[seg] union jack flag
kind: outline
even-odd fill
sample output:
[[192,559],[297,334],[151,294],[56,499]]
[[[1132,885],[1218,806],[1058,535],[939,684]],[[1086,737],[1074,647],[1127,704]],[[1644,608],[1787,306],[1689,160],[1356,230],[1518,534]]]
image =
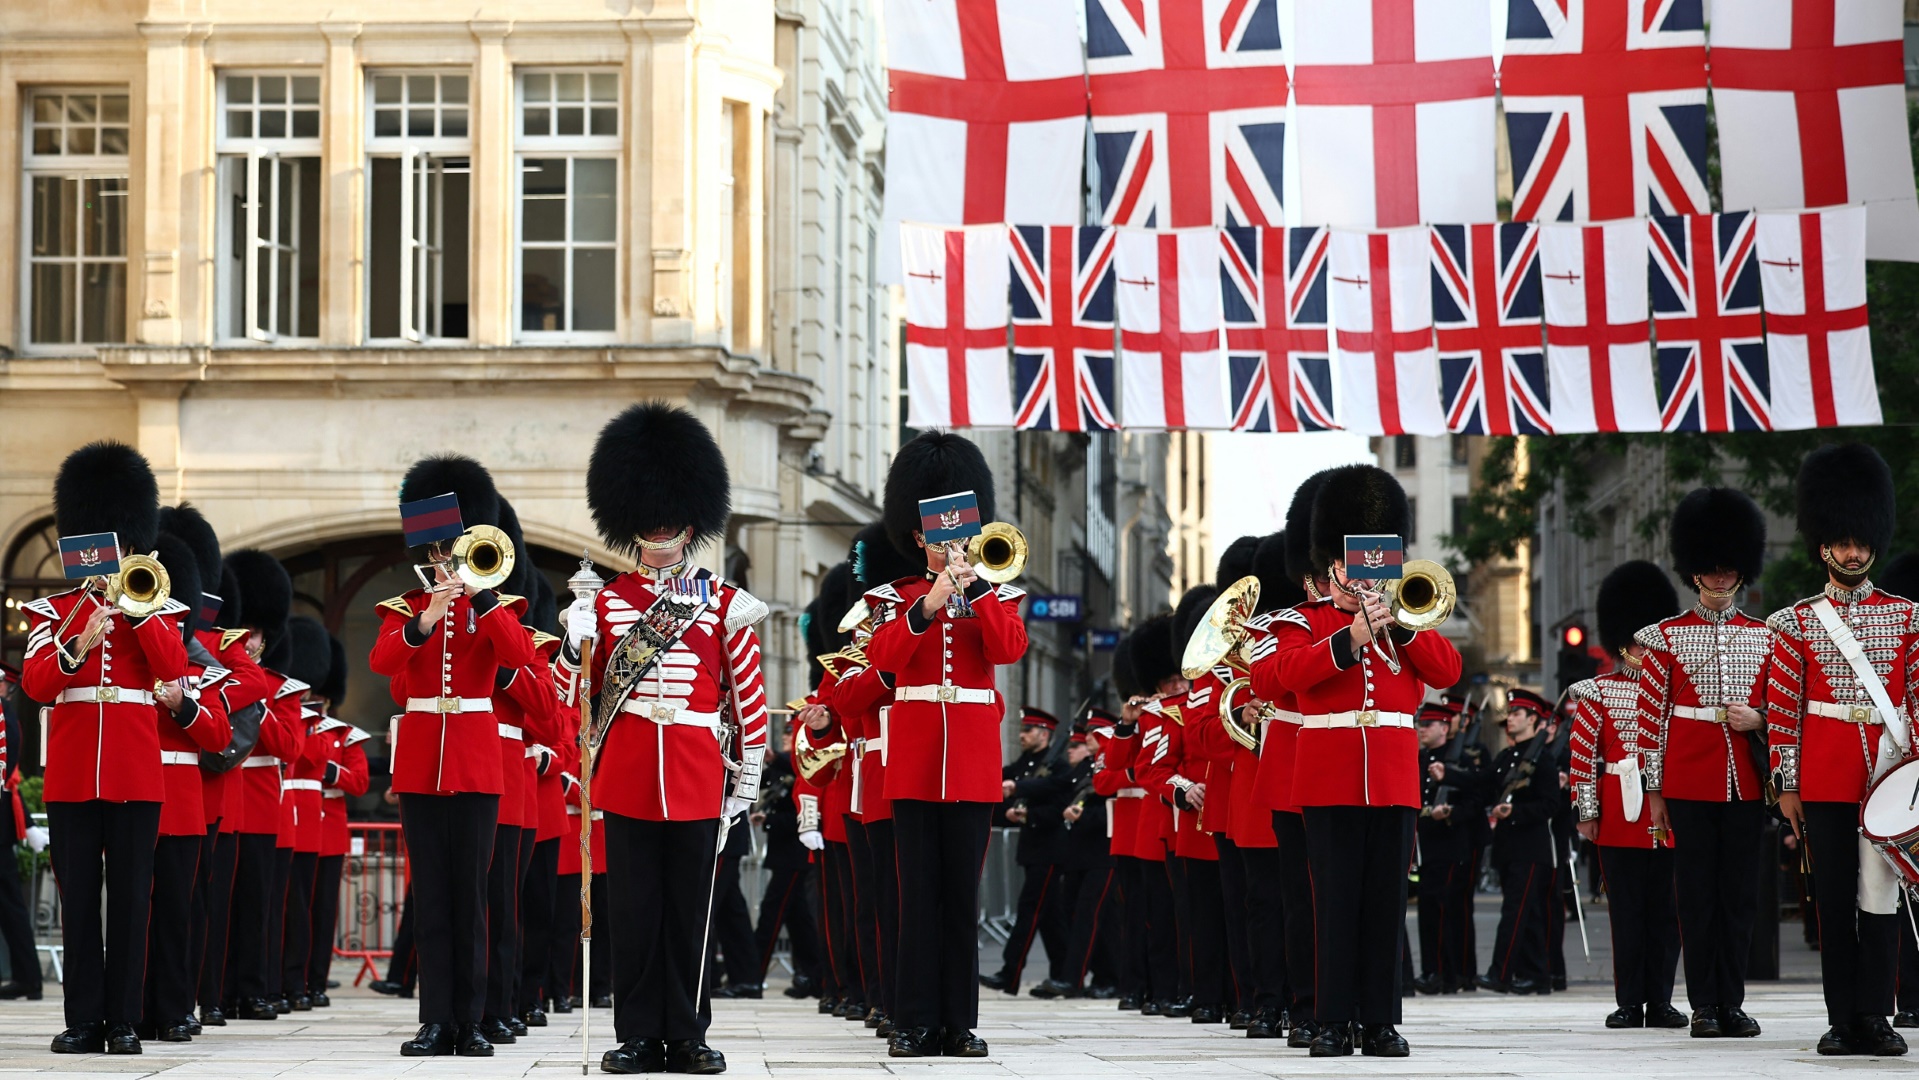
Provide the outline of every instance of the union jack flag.
[[1319,227],[1269,228],[1230,226],[1222,230],[1221,279],[1231,397],[1231,430],[1271,432],[1320,431],[1338,427],[1334,413],[1327,302],[1327,230]]
[[1663,431],[1749,431],[1773,429],[1771,376],[1761,321],[1761,280],[1755,249],[1755,215],[1744,212],[1651,218],[1649,292],[1653,314]]
[[1283,165],[1290,84],[1280,37],[1279,0],[1228,0],[1222,4],[1189,0],[1085,0],[1090,106],[1094,131],[1095,190],[1102,223],[1164,229],[1221,224],[1279,224],[1282,220]]
[[1448,432],[1491,435],[1552,434],[1544,336],[1538,229],[1534,224],[1515,224],[1441,225],[1432,227],[1432,302],[1438,345],[1442,397]]
[[1015,226],[1010,229],[1011,305],[1014,339],[1015,389],[1018,402],[1015,420],[1017,429],[1079,431],[1117,428],[1112,407],[1114,376],[1114,238],[1112,229],[1065,226]]
[[1513,218],[1519,221],[1586,221],[1707,211],[1706,161],[1707,65],[1704,17],[1701,0],[1510,0],[1505,54],[1500,77],[1514,177]]

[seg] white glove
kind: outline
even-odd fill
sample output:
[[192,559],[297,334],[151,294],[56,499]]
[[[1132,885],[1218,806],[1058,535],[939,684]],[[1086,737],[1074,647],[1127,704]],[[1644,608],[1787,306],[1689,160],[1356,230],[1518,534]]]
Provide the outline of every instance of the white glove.
[[750,809],[753,801],[730,795],[724,798],[721,816],[726,819],[735,819]]
[[566,623],[569,637],[574,644],[597,638],[597,616],[592,599],[580,598],[567,608]]
[[35,853],[39,853],[45,850],[49,842],[49,832],[45,826],[29,826],[25,831],[25,840],[31,850]]
[[822,834],[819,830],[800,831],[798,838],[802,845],[813,852],[823,850],[824,842]]

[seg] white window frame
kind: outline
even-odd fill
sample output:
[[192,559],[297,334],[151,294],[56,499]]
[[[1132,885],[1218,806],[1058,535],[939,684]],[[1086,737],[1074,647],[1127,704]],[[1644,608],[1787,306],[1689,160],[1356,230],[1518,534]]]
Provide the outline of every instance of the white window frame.
[[[216,343],[228,344],[252,343],[298,345],[317,343],[318,315],[316,311],[315,337],[282,336],[272,329],[277,324],[278,288],[270,290],[267,320],[263,323],[259,309],[259,281],[262,248],[292,252],[297,266],[299,246],[278,235],[275,217],[275,236],[263,239],[259,234],[259,214],[262,203],[262,164],[276,165],[280,159],[323,158],[321,136],[261,138],[258,133],[258,100],[254,101],[253,135],[244,137],[227,135],[228,78],[285,77],[290,81],[297,77],[323,78],[316,70],[299,68],[277,69],[216,69],[216,167],[231,159],[245,157],[245,191],[239,192],[247,215],[242,274],[244,335],[235,337],[228,330],[232,317],[229,282],[224,279],[225,267],[216,277]],[[233,244],[231,217],[226,211],[228,194],[222,176],[216,176],[220,252],[222,260]],[[275,206],[279,205],[279,169],[268,167],[267,172]],[[294,191],[296,212],[289,215],[297,231],[299,201],[308,193]],[[267,274],[278,277],[278,259],[268,258]],[[289,291],[297,305],[298,286]],[[324,198],[323,192],[315,191],[311,198]],[[319,89],[323,108],[324,80]],[[324,169],[319,174],[324,184]]]
[[[432,290],[415,290],[416,280],[443,274],[442,248],[433,238],[444,238],[444,193],[435,189],[448,172],[472,173],[472,75],[466,69],[367,69],[363,87],[367,199],[371,197],[372,159],[392,157],[400,162],[402,195],[400,213],[402,256],[399,269],[400,306],[399,337],[372,337],[372,305],[362,314],[368,343],[466,344],[470,337],[450,338],[427,333],[431,320],[427,305],[429,297],[443,295],[443,277]],[[404,133],[408,112],[417,107],[410,101],[411,83],[404,80],[419,76],[467,78],[466,103],[444,103],[436,83],[436,129],[443,126],[443,114],[449,108],[463,109],[467,115],[466,136],[413,136]],[[376,78],[395,77],[403,79],[402,105],[375,105]],[[403,135],[377,136],[376,108],[397,108],[402,113]],[[473,287],[472,230],[468,228],[468,273],[469,335]],[[372,215],[366,213],[367,288],[371,289]],[[473,213],[472,187],[469,182],[468,213]],[[457,170],[448,159],[467,159]]]
[[[623,134],[629,121],[623,81],[619,69],[530,67],[516,69],[513,84],[514,175],[513,196],[513,336],[518,344],[611,344],[620,341],[625,320],[622,302],[625,271],[618,253],[624,250],[626,238],[626,170],[622,167]],[[579,248],[614,250],[616,266],[614,328],[608,331],[531,331],[524,329],[523,256],[527,243],[524,238],[524,184],[528,159],[567,159],[568,167],[567,241],[536,241],[539,250],[565,250],[568,279],[564,304],[569,323],[574,312],[571,277],[573,251]],[[590,96],[591,76],[612,74],[616,79],[616,133],[612,135],[525,135],[524,130],[526,75],[584,75]],[[594,241],[582,243],[573,240],[574,161],[578,159],[611,159],[615,167],[615,239],[611,242]],[[591,130],[591,102],[581,102],[587,111],[583,130]]]
[[[106,155],[97,153],[100,142],[97,130],[104,127],[126,127],[131,138],[131,87],[124,85],[45,86],[20,89],[20,145],[21,152],[18,255],[18,340],[23,355],[38,356],[89,354],[102,344],[121,344],[130,340],[133,328],[130,316],[122,312],[123,334],[116,342],[84,342],[79,340],[86,315],[77,277],[88,263],[120,263],[125,269],[125,287],[131,296],[131,179],[129,154]],[[122,253],[116,257],[89,257],[83,252],[84,231],[75,239],[75,256],[35,257],[32,253],[32,224],[34,179],[50,176],[75,181],[83,187],[88,180],[117,179],[126,182],[121,195],[130,202],[121,219],[130,234],[122,237]],[[56,154],[38,155],[33,151],[33,102],[41,95],[117,95],[129,97],[129,119],[124,123],[108,123],[98,116],[89,126],[96,129],[95,155]],[[32,339],[34,266],[52,263],[71,263],[76,267],[76,296],[74,342],[36,342]],[[76,228],[84,230],[84,213],[76,214]],[[61,130],[72,126],[62,119]]]

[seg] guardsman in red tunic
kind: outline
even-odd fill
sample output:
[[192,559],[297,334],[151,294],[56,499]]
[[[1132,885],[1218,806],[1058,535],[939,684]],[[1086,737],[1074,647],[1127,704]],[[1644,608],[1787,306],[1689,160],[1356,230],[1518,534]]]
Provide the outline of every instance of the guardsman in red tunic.
[[1638,701],[1645,786],[1652,823],[1673,839],[1672,861],[1694,1037],[1756,1037],[1761,1026],[1743,1010],[1750,941],[1760,901],[1756,884],[1765,847],[1765,703],[1772,631],[1734,604],[1740,588],[1757,581],[1765,551],[1765,516],[1747,495],[1729,488],[1700,488],[1687,495],[1676,508],[1669,531],[1675,572],[1699,594],[1691,610],[1637,630],[1637,641],[1647,648]]
[[615,1026],[621,1045],[602,1056],[602,1070],[623,1073],[666,1070],[702,1074],[724,1071],[725,1057],[704,1042],[710,1012],[704,971],[718,854],[726,832],[757,798],[761,758],[769,735],[756,624],[767,615],[766,605],[748,592],[692,564],[690,553],[722,537],[730,512],[730,484],[724,458],[710,431],[685,409],[657,402],[631,406],[606,424],[588,466],[586,495],[605,543],[638,557],[638,569],[615,576],[592,600],[578,600],[569,610],[563,679],[578,667],[579,643],[594,638],[592,674],[597,724],[604,732],[591,789],[594,806],[604,808],[612,943]]
[[232,678],[192,636],[192,621],[200,606],[200,564],[189,542],[163,531],[156,547],[170,578],[171,596],[189,610],[180,613],[180,625],[189,654],[186,678],[156,687],[160,756],[166,789],[155,852],[143,1023],[136,1030],[140,1037],[169,1042],[191,1041],[197,962],[191,950],[192,893],[206,834],[199,754],[224,750],[229,739],[228,711],[220,688]]
[[317,730],[324,718],[324,701],[319,692],[332,673],[331,637],[319,621],[304,615],[290,619],[289,638],[294,648],[290,664],[302,688],[298,696],[303,750],[288,766],[282,785],[283,817],[289,818],[292,826],[292,854],[289,864],[280,964],[280,996],[297,1012],[313,1008],[306,976],[312,949],[314,892],[323,840],[323,792],[328,767],[338,763],[331,756],[336,744]]
[[522,965],[516,992],[517,1016],[529,1027],[547,1027],[546,1001],[559,993],[556,958],[573,943],[560,941],[556,903],[577,903],[577,887],[570,897],[558,892],[558,857],[567,819],[562,777],[562,756],[557,748],[567,739],[566,715],[560,704],[550,663],[562,640],[548,631],[558,626],[555,591],[543,575],[533,573],[527,614],[522,620],[531,632],[536,659],[511,680],[509,692],[524,678],[529,681],[516,697],[529,710],[543,697],[543,710],[547,719],[545,739],[528,736],[524,765],[532,775],[529,783],[532,851],[521,885]]
[[1115,863],[1115,885],[1105,921],[1116,960],[1118,979],[1118,1008],[1122,1011],[1138,1011],[1147,996],[1146,926],[1144,922],[1140,860],[1135,857],[1139,808],[1145,794],[1130,772],[1138,747],[1139,691],[1132,672],[1130,634],[1116,642],[1111,663],[1111,684],[1122,704],[1109,733],[1099,739],[1099,765],[1094,774],[1096,794],[1107,797],[1105,820],[1108,850]]
[[1681,938],[1673,894],[1673,840],[1649,811],[1642,783],[1647,742],[1639,720],[1649,646],[1634,637],[1670,625],[1679,601],[1665,572],[1650,562],[1632,561],[1615,568],[1601,583],[1596,602],[1600,644],[1620,660],[1614,671],[1571,686],[1570,774],[1579,833],[1596,846],[1609,902],[1616,1009],[1605,1021],[1607,1028],[1682,1027],[1688,1020],[1670,1004]]
[[924,549],[926,572],[869,590],[864,597],[879,624],[865,651],[873,666],[896,680],[887,733],[887,786],[893,805],[901,900],[897,1009],[890,1055],[984,1057],[987,1045],[972,1032],[978,1021],[978,887],[993,809],[1001,797],[1000,725],[1006,712],[993,669],[1019,661],[1028,639],[1017,609],[1024,590],[979,579],[961,552],[924,541],[918,502],[966,491],[976,493],[981,522],[993,519],[993,476],[978,448],[959,435],[927,432],[898,449],[886,483],[883,517],[890,541],[903,555]]
[[[831,1009],[823,999],[823,1012],[843,1019],[864,1020],[868,1012],[860,927],[857,918],[857,892],[848,822],[853,793],[851,759],[843,755],[811,779],[819,788],[820,830],[824,844],[820,855],[821,913],[829,959]],[[834,689],[845,666],[837,655],[835,626],[850,604],[847,592],[852,588],[850,566],[841,562],[823,574],[816,607],[806,625],[809,652],[824,670],[811,703],[824,708],[826,713],[808,712],[805,720],[817,747],[843,743],[850,747],[857,734],[846,717],[833,708]],[[870,953],[874,945],[869,940],[865,950]]]
[[1353,1023],[1360,1025],[1360,1049],[1369,1056],[1404,1056],[1410,1051],[1394,1027],[1401,1015],[1400,959],[1414,823],[1422,799],[1413,716],[1429,688],[1448,688],[1460,678],[1461,658],[1452,644],[1437,632],[1408,632],[1396,626],[1378,594],[1354,587],[1345,577],[1345,535],[1411,533],[1408,502],[1395,478],[1372,465],[1353,465],[1333,470],[1314,497],[1311,533],[1313,564],[1331,568],[1332,596],[1274,618],[1275,651],[1253,666],[1254,694],[1269,701],[1290,690],[1302,715],[1292,797],[1303,807],[1314,893],[1318,948],[1315,1017],[1322,1029],[1310,1048],[1313,1056],[1342,1056],[1354,1050]]
[[352,848],[346,799],[366,795],[371,775],[363,747],[370,735],[336,716],[345,701],[347,665],[344,647],[339,638],[330,636],[330,662],[328,679],[314,692],[321,717],[312,724],[310,738],[321,740],[323,761],[321,837],[315,887],[305,987],[313,1008],[331,1006],[326,992],[338,920],[340,885],[345,860]]
[[1172,803],[1154,788],[1153,778],[1170,772],[1165,762],[1178,759],[1174,751],[1178,710],[1189,688],[1172,654],[1173,616],[1169,612],[1145,619],[1130,637],[1129,657],[1136,685],[1144,689],[1138,719],[1137,745],[1131,757],[1131,772],[1142,793],[1134,831],[1134,850],[1140,862],[1141,917],[1146,929],[1146,996],[1140,1008],[1143,1016],[1190,1016],[1190,1006],[1183,999],[1187,986],[1182,963],[1184,927],[1178,921],[1174,884],[1168,869],[1174,832]]
[[403,1056],[491,1056],[492,1046],[479,1029],[486,989],[486,879],[504,782],[494,701],[500,669],[522,667],[533,658],[530,635],[494,590],[463,580],[449,564],[448,546],[467,526],[498,523],[500,501],[489,474],[478,462],[455,454],[417,461],[402,481],[399,500],[405,505],[456,495],[453,512],[408,519],[408,548],[424,550],[434,576],[433,589],[412,590],[377,606],[383,622],[369,661],[373,672],[391,679],[391,696],[405,709],[393,734],[392,789],[399,795],[402,826],[411,860],[411,896],[419,971],[420,1030],[400,1048]]
[[1893,1012],[1898,942],[1895,911],[1900,886],[1889,865],[1859,834],[1860,807],[1870,783],[1908,754],[1919,683],[1919,621],[1913,601],[1878,590],[1867,576],[1875,560],[1888,552],[1897,516],[1891,469],[1873,448],[1855,443],[1824,446],[1806,455],[1797,480],[1797,529],[1829,577],[1824,591],[1774,613],[1767,622],[1774,633],[1766,711],[1780,809],[1807,849],[1819,922],[1822,980],[1831,1029],[1816,1044],[1819,1054],[1889,1056],[1906,1053],[1907,1045],[1886,1019]]
[[[1228,1008],[1228,986],[1231,975],[1222,924],[1225,919],[1218,851],[1210,834],[1225,812],[1227,792],[1214,778],[1214,763],[1198,752],[1193,734],[1197,726],[1217,717],[1219,695],[1227,681],[1212,669],[1191,680],[1176,712],[1162,711],[1161,730],[1166,738],[1166,752],[1141,774],[1142,786],[1172,806],[1172,840],[1168,862],[1180,932],[1180,959],[1191,1008],[1184,1014],[1194,1023],[1222,1023]],[[1175,609],[1169,661],[1178,666],[1194,627],[1206,613],[1218,590],[1208,582],[1188,590]]]
[[[28,698],[52,704],[46,718],[44,792],[53,842],[50,857],[62,893],[66,1029],[51,1043],[54,1053],[141,1053],[133,1026],[140,1021],[154,855],[166,788],[158,724],[192,721],[194,713],[184,708],[169,721],[155,716],[155,683],[176,682],[189,674],[180,623],[188,608],[171,597],[153,613],[131,618],[90,587],[29,601],[23,608],[30,628],[21,685]],[[54,482],[55,523],[63,538],[115,532],[122,557],[152,551],[158,531],[157,485],[147,461],[129,446],[104,440],[80,448],[64,461]],[[104,926],[99,898],[106,891]]]

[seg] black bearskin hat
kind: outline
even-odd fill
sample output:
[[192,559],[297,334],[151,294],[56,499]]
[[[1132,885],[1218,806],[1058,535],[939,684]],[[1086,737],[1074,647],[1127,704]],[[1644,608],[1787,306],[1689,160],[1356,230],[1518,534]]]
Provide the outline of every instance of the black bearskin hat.
[[1175,629],[1173,613],[1161,613],[1142,622],[1133,633],[1131,644],[1131,659],[1134,678],[1142,694],[1157,695],[1161,681],[1179,674],[1179,665],[1174,645]]
[[499,506],[498,527],[507,535],[515,554],[513,569],[502,583],[499,591],[508,595],[521,597],[531,601],[533,587],[531,579],[539,574],[533,564],[526,546],[522,527],[515,511],[506,498],[502,497],[498,501]]
[[286,636],[288,643],[287,667],[282,670],[284,674],[307,684],[317,691],[327,682],[331,674],[332,657],[330,636],[320,622],[311,616],[297,615],[288,619]]
[[1919,554],[1905,553],[1892,560],[1882,573],[1874,579],[1879,590],[1910,600],[1919,599]]
[[1289,572],[1289,558],[1290,530],[1282,530],[1261,539],[1254,555],[1253,572],[1260,580],[1261,590],[1257,612],[1264,613],[1294,607],[1306,602],[1307,596],[1302,583],[1304,575],[1294,575]]
[[159,503],[157,483],[148,461],[130,446],[109,439],[90,443],[71,453],[62,463],[54,481],[53,496],[57,531],[61,537],[116,532],[122,554],[144,554],[153,550],[159,527]]
[[1744,583],[1756,583],[1762,567],[1766,540],[1766,516],[1748,495],[1731,488],[1703,487],[1689,492],[1675,509],[1670,526],[1670,548],[1674,571],[1689,585],[1696,576],[1724,568],[1736,571]]
[[338,637],[329,635],[329,669],[327,679],[315,688],[319,695],[328,701],[336,710],[344,700],[347,680],[347,661],[344,645]]
[[245,625],[244,620],[246,609],[243,602],[242,588],[232,567],[223,561],[219,569],[220,596],[222,601],[217,625],[230,628]]
[[293,643],[291,635],[283,632],[275,639],[269,639],[258,661],[259,665],[270,672],[285,675],[292,664]]
[[1601,646],[1609,652],[1616,654],[1631,644],[1635,633],[1641,629],[1677,614],[1679,610],[1678,596],[1669,576],[1662,568],[1647,560],[1633,560],[1617,566],[1600,582],[1596,602],[1598,632]]
[[824,669],[817,659],[817,656],[833,651],[832,644],[819,638],[819,598],[815,597],[804,608],[798,621],[806,656],[810,688],[817,688],[823,679]]
[[662,529],[690,528],[689,550],[722,536],[730,516],[730,482],[726,461],[711,431],[691,412],[663,401],[651,401],[628,407],[604,426],[596,442],[587,470],[587,498],[596,524],[609,547],[633,555],[639,551],[638,537]]
[[1896,499],[1891,471],[1879,452],[1862,443],[1824,445],[1806,454],[1797,479],[1797,527],[1814,561],[1820,561],[1820,546],[1853,539],[1870,547],[1875,556],[1888,552],[1896,521]]
[[176,507],[163,507],[159,513],[159,527],[161,532],[174,534],[187,542],[194,552],[204,589],[213,590],[221,582],[222,556],[220,544],[215,530],[196,507],[186,504]]
[[528,603],[521,622],[528,628],[550,634],[555,632],[558,626],[557,611],[557,595],[547,576],[536,569],[530,572]]
[[1115,644],[1111,661],[1111,680],[1116,694],[1123,703],[1144,692],[1137,682],[1132,662],[1133,650],[1133,636],[1129,633],[1121,636]]
[[169,598],[187,606],[187,612],[179,617],[184,639],[191,639],[201,601],[202,581],[197,554],[192,546],[186,539],[171,533],[161,532],[156,541],[158,556],[169,577]]
[[860,592],[907,577],[917,577],[927,569],[923,558],[909,558],[889,541],[884,521],[876,521],[861,529],[856,535],[850,557],[855,588]]
[[1314,474],[1301,483],[1295,492],[1285,516],[1285,526],[1281,534],[1284,538],[1285,575],[1292,581],[1302,583],[1309,577],[1318,578],[1326,573],[1326,565],[1315,565],[1311,549],[1313,509],[1318,493],[1335,470],[1327,469]]
[[399,491],[399,502],[406,503],[452,493],[458,498],[462,524],[469,528],[475,525],[499,526],[501,501],[489,472],[476,460],[460,454],[443,454],[424,458],[414,463],[404,476]]
[[1175,669],[1183,667],[1183,657],[1187,644],[1195,630],[1204,619],[1211,605],[1218,595],[1220,589],[1210,584],[1201,584],[1190,588],[1181,598],[1174,612],[1170,659]]
[[983,455],[975,444],[958,434],[926,431],[900,447],[895,456],[885,483],[882,516],[888,538],[901,554],[917,558],[919,550],[913,534],[920,529],[919,501],[967,491],[976,493],[981,523],[996,520],[993,475]]
[[244,623],[229,619],[222,619],[230,626],[244,626],[261,630],[270,646],[285,633],[292,602],[292,583],[287,571],[273,556],[259,549],[242,549],[226,555],[226,567],[232,570],[240,593],[244,598]]
[[829,643],[828,651],[835,649],[842,636],[837,628],[860,593],[855,590],[850,563],[840,562],[830,567],[821,579],[817,616],[821,639]]
[[1327,472],[1325,482],[1314,496],[1310,544],[1312,566],[1320,571],[1345,561],[1345,535],[1383,534],[1396,535],[1409,539],[1412,525],[1409,503],[1403,490],[1393,475],[1373,465],[1359,464],[1339,467]]
[[1254,573],[1255,554],[1261,541],[1258,535],[1246,535],[1234,540],[1220,555],[1217,562],[1214,584],[1221,589],[1244,577]]

